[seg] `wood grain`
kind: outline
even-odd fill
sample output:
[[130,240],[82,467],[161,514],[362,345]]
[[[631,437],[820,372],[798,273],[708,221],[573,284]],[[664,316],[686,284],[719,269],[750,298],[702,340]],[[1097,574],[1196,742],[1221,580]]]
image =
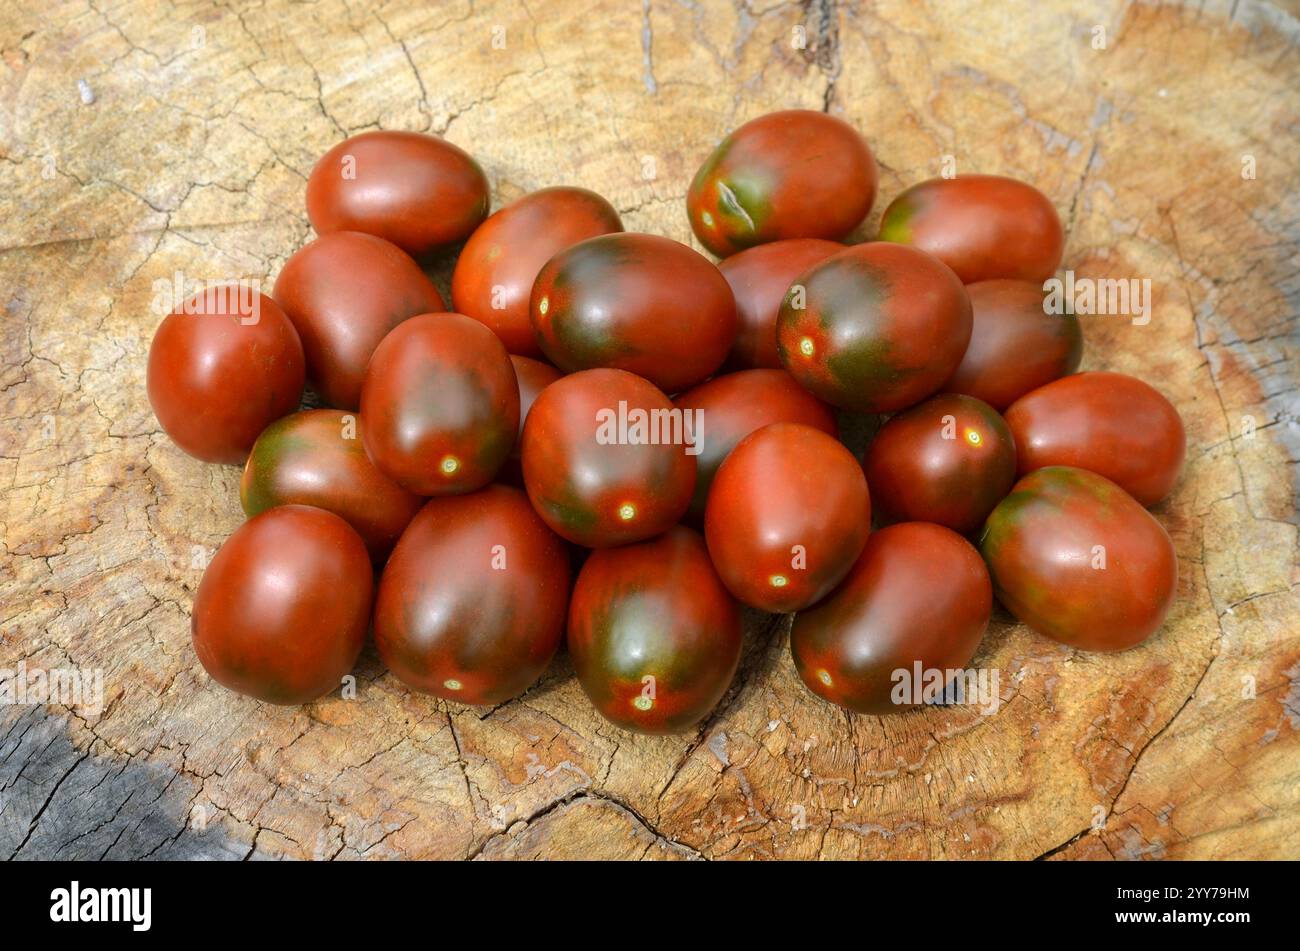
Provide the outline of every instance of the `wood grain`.
[[[1300,331],[1300,78],[1296,6],[1255,2],[807,3],[434,4],[50,3],[19,0],[0,8],[0,286],[4,286],[0,450],[0,667],[102,673],[103,709],[32,703],[0,708],[0,857],[141,857],[1102,858],[1300,857],[1300,605],[1297,601],[1297,344]],[[1002,675],[998,713],[949,706],[884,719],[849,716],[807,694],[792,671],[785,623],[751,617],[742,677],[704,727],[684,737],[651,740],[620,733],[592,712],[563,657],[525,697],[487,712],[410,695],[366,652],[355,696],[288,710],[260,705],[211,684],[189,646],[188,611],[205,560],[240,521],[236,467],[207,467],[181,454],[159,430],[144,396],[144,365],[159,297],[172,279],[272,278],[309,235],[302,190],[314,159],[346,134],[377,127],[433,131],[470,150],[489,172],[496,206],[546,184],[580,184],[606,194],[632,228],[689,240],[683,194],[698,162],[728,129],[764,111],[795,106],[829,110],[862,128],[880,159],[882,202],[953,160],[958,170],[1015,174],[1052,197],[1069,230],[1066,265],[1080,276],[1151,279],[1152,320],[1085,317],[1086,366],[1136,373],[1174,398],[1189,428],[1189,463],[1174,496],[1158,508],[1182,561],[1178,602],[1163,632],[1117,657],[1074,653],[998,616],[977,661]]]

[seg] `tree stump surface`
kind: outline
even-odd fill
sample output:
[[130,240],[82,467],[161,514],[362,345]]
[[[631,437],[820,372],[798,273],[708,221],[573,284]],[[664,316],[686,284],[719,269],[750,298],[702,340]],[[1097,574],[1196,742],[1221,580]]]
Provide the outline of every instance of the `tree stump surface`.
[[[1215,858],[1300,856],[1300,606],[1297,602],[1297,338],[1300,309],[1300,59],[1296,2],[885,3],[450,3],[81,4],[19,0],[0,9],[0,283],[5,289],[2,348],[0,669],[102,675],[103,704],[15,703],[0,708],[0,857],[219,858]],[[182,454],[159,429],[145,397],[145,356],[172,280],[273,279],[286,258],[312,236],[304,208],[305,177],[319,155],[346,135],[373,128],[431,131],[471,151],[489,173],[495,207],[543,185],[580,184],[608,196],[631,229],[691,240],[683,199],[694,169],[726,131],[759,114],[791,106],[830,110],[863,130],[881,163],[881,191],[866,236],[893,195],[943,168],[1021,176],[1052,197],[1069,231],[1065,266],[1081,277],[1151,279],[1151,321],[1085,316],[1086,368],[1128,371],[1172,397],[1188,425],[1189,461],[1174,495],[1156,509],[1180,555],[1179,599],[1161,633],[1122,655],[1076,653],[1031,632],[999,610],[975,664],[1000,671],[1000,709],[987,717],[971,706],[938,707],[885,718],[850,716],[805,691],[790,662],[787,622],[750,615],[741,675],[702,727],[679,738],[643,738],[618,731],[593,712],[563,656],[526,696],[488,711],[412,695],[366,650],[357,670],[357,697],[282,709],[221,690],[204,673],[190,645],[189,611],[205,560],[241,521],[237,467],[206,466]]]

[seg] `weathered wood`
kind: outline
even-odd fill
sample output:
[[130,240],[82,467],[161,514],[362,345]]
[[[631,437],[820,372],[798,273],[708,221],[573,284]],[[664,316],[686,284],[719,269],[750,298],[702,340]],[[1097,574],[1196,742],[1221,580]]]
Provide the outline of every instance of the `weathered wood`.
[[[1297,603],[1296,420],[1300,161],[1294,148],[1300,85],[1295,12],[1248,0],[1199,4],[1093,3],[643,4],[353,4],[53,4],[19,0],[0,9],[0,285],[6,288],[2,349],[0,668],[102,670],[105,706],[98,712],[53,704],[0,709],[0,857],[259,857],[1188,857],[1300,857],[1300,607]],[[882,202],[953,158],[958,169],[1021,175],[1053,197],[1070,231],[1065,265],[1081,276],[1151,279],[1152,321],[1085,317],[1086,364],[1150,378],[1176,401],[1189,427],[1190,461],[1175,495],[1158,509],[1182,560],[1178,604],[1161,635],[1118,657],[1072,653],[999,616],[978,661],[1002,672],[1002,705],[994,717],[956,706],[883,719],[848,716],[808,695],[793,672],[784,625],[752,621],[741,679],[705,727],[686,737],[649,740],[620,733],[592,712],[563,658],[526,697],[486,712],[412,696],[364,654],[356,700],[329,699],[297,710],[262,706],[213,686],[189,647],[188,610],[204,559],[240,521],[236,468],[207,467],[181,454],[157,428],[143,391],[157,280],[272,277],[309,234],[302,189],[313,159],[346,134],[374,127],[432,130],[471,150],[489,171],[496,205],[541,185],[580,183],[610,197],[630,227],[688,240],[683,193],[698,162],[729,127],[772,108],[826,108],[860,126],[880,157]]]

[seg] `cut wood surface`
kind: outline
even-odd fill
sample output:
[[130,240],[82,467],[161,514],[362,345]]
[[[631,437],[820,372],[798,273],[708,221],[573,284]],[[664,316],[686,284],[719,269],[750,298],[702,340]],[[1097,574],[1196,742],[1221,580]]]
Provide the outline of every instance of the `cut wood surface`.
[[[0,667],[35,681],[58,671],[102,678],[102,701],[33,703],[32,692],[0,708],[0,857],[459,858],[1300,858],[1300,606],[1297,601],[1297,336],[1300,331],[1300,29],[1295,2],[875,3],[398,3],[75,3],[16,0],[0,8],[0,286],[4,286],[0,450]],[[494,208],[542,185],[580,184],[608,196],[631,229],[690,240],[683,195],[698,164],[727,130],[768,110],[824,108],[861,128],[881,163],[881,192],[864,237],[899,190],[943,171],[1003,173],[1031,181],[1053,199],[1069,232],[1064,266],[1080,277],[1150,279],[1151,317],[1085,316],[1086,368],[1132,372],[1173,398],[1188,426],[1189,462],[1173,496],[1155,510],[1175,541],[1181,568],[1177,603],[1161,633],[1118,656],[1072,652],[997,614],[975,663],[1001,674],[997,713],[953,705],[884,718],[848,715],[805,691],[790,661],[787,622],[751,615],[741,673],[714,715],[687,736],[651,739],[620,732],[594,713],[562,656],[524,697],[487,711],[411,694],[366,649],[354,695],[290,709],[258,704],[210,681],[190,648],[189,609],[206,560],[241,521],[237,467],[207,466],[181,453],[158,427],[145,396],[146,350],[174,280],[273,279],[288,256],[312,236],[304,208],[305,177],[320,154],[350,133],[377,128],[431,131],[471,151],[490,175]],[[450,260],[434,269],[445,291]]]

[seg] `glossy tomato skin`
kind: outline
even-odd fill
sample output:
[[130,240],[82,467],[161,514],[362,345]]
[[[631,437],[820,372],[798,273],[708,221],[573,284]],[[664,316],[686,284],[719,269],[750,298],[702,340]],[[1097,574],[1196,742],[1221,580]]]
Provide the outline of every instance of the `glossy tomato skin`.
[[534,357],[542,356],[529,316],[530,295],[539,271],[554,255],[585,239],[624,230],[618,214],[606,199],[589,190],[573,187],[555,187],[533,192],[494,213],[480,225],[460,252],[452,278],[451,291],[454,310],[480,320],[498,335],[510,353]]
[[914,404],[939,390],[960,362],[970,336],[972,320],[970,300],[962,284],[946,265],[922,251],[896,244],[876,242],[850,247],[800,275],[782,303],[777,326],[778,352],[784,366],[804,388],[833,405],[863,412],[892,412]]
[[891,521],[931,521],[965,535],[976,531],[1010,489],[1016,478],[1016,446],[1008,425],[991,406],[971,397],[942,393],[890,419],[876,434],[865,455],[864,468],[877,511]]
[[243,288],[210,288],[187,301],[161,322],[151,343],[147,369],[147,391],[152,408],[163,429],[182,450],[205,462],[237,464],[243,461],[263,427],[298,407],[304,384],[305,365],[302,345],[290,321],[272,299]]
[[959,366],[943,387],[947,391],[977,397],[1000,412],[1026,393],[1077,370],[1083,354],[1083,338],[1078,318],[1073,313],[1049,314],[1044,310],[1044,294],[1041,284],[999,278],[967,285],[974,315],[970,341]]
[[494,484],[472,494],[431,499],[409,525],[386,565],[379,585],[374,616],[375,642],[384,664],[409,687],[447,699],[473,705],[501,703],[523,692],[543,673],[563,637],[571,571],[565,545],[540,521],[521,490]]
[[715,476],[706,507],[705,532],[710,556],[726,587],[736,598],[755,608],[778,614],[803,609],[826,595],[844,578],[861,552],[870,531],[870,500],[867,482],[857,460],[841,443],[821,430],[793,423],[776,423],[763,427],[743,439],[723,462]]
[[579,682],[598,711],[617,726],[640,733],[667,734],[683,732],[703,719],[716,706],[735,676],[742,649],[741,613],[715,573],[701,537],[692,530],[678,525],[652,541],[595,552],[585,561],[575,585],[568,620],[567,645]]
[[825,113],[805,110],[773,112],[745,123],[724,139],[699,168],[687,194],[687,213],[698,240],[720,258],[759,244],[788,238],[842,239],[867,217],[876,198],[877,168],[872,152],[860,134],[848,124]]
[[813,238],[795,238],[762,244],[728,257],[719,264],[719,269],[730,286],[736,301],[738,321],[738,334],[726,364],[737,369],[754,368],[781,368],[776,339],[776,323],[781,304],[791,284],[814,265],[845,249],[842,243]]
[[1086,372],[1058,379],[1022,397],[1007,410],[1006,419],[1016,438],[1020,475],[1048,466],[1076,466],[1102,475],[1119,485],[1144,506],[1152,506],[1168,496],[1181,473],[1186,451],[1186,436],[1180,415],[1171,403],[1153,387],[1133,377],[1113,372]]
[[1032,628],[1064,644],[1083,650],[1119,651],[1142,642],[1160,627],[1175,596],[1178,564],[1172,542],[1160,524],[1119,486],[1103,477],[1078,468],[1055,466],[1037,470],[1018,481],[1010,495],[989,515],[979,545],[989,568],[998,599],[1017,617]]
[[340,515],[361,537],[374,560],[383,561],[424,500],[400,487],[375,467],[364,450],[358,416],[339,410],[313,408],[283,417],[263,430],[248,457],[240,484],[241,505],[250,518],[274,507],[289,504],[311,505]]
[[702,523],[709,491],[718,467],[741,440],[756,430],[771,423],[786,422],[806,425],[836,437],[839,431],[833,412],[823,403],[800,387],[785,370],[755,369],[718,376],[678,396],[673,402],[675,407],[692,411],[697,470],[696,485],[688,515],[694,522]]
[[[595,549],[641,541],[666,531],[685,513],[692,496],[696,475],[695,458],[685,453],[684,433],[662,433],[658,444],[644,441],[654,435],[646,428],[637,429],[633,417],[673,410],[669,399],[648,381],[620,369],[594,369],[566,376],[543,390],[533,404],[524,426],[522,456],[524,483],[534,508],[553,531],[571,542]],[[619,434],[620,403],[625,408],[626,434]]]
[[1064,235],[1059,217],[1049,198],[1032,186],[1011,178],[987,175],[968,175],[927,180],[904,191],[887,207],[881,220],[880,239],[915,246],[936,256],[955,271],[964,283],[1003,278],[1041,283],[1052,276],[1063,257]]
[[564,376],[559,371],[545,362],[511,353],[510,359],[515,371],[520,397],[520,415],[517,439],[504,465],[498,474],[498,480],[523,488],[522,463],[522,439],[524,425],[531,406],[542,389]]
[[413,260],[397,246],[371,235],[354,232],[337,232],[314,240],[289,258],[276,281],[274,295],[300,333],[306,353],[309,379],[326,403],[338,409],[357,409],[368,360],[383,337],[400,322],[415,315],[445,310],[439,291]]
[[505,461],[515,441],[520,414],[519,392],[513,367],[503,345],[484,325],[461,314],[424,314],[401,323],[377,347],[369,365],[361,396],[362,436],[367,453],[378,468],[409,491],[425,496],[459,494],[476,490],[490,482]]
[[[923,672],[964,670],[978,648],[991,616],[992,595],[988,571],[971,544],[949,529],[930,523],[906,521],[874,532],[848,577],[827,599],[794,617],[790,643],[796,668],[805,685],[816,695],[858,713],[882,715],[905,710],[933,697],[920,692],[925,685],[915,683],[915,665],[919,662]],[[908,679],[899,678],[895,671],[906,671]]]
[[689,247],[661,236],[633,233],[615,233],[585,240],[557,254],[541,269],[532,291],[530,314],[538,342],[550,361],[566,373],[607,366],[642,375],[667,393],[676,393],[705,379],[721,365],[735,340],[737,324],[732,290],[715,265]]
[[300,705],[333,691],[356,662],[369,625],[373,588],[372,564],[362,538],[339,516],[311,506],[288,505],[273,508],[247,521],[226,540],[207,567],[195,597],[192,614],[192,636],[197,655],[212,678],[228,688],[270,703]]
[[334,146],[320,159],[310,175],[306,191],[308,215],[315,230],[322,235],[339,231],[359,231],[386,239],[418,258],[440,247],[466,238],[486,217],[489,207],[489,185],[481,168],[467,153],[445,140],[413,132],[395,131],[373,131],[356,135]]

